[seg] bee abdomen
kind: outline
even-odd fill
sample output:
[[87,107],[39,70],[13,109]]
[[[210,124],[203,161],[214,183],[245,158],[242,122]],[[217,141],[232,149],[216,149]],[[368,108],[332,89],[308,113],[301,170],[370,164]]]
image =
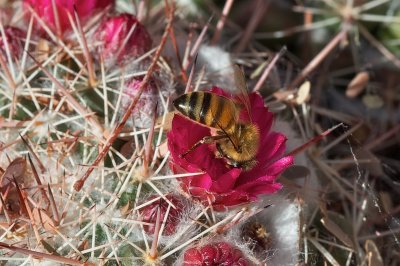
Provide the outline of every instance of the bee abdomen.
[[187,93],[189,94],[184,94],[174,100],[173,104],[174,104],[175,108],[185,116],[186,116],[193,120],[198,121],[199,117],[199,110],[198,110],[202,101],[203,96],[202,96],[197,93]]
[[174,100],[173,104],[174,104],[175,108],[185,116],[186,116],[193,120],[206,125],[211,126],[212,119],[209,119],[210,113],[210,107],[212,99],[212,95],[210,93],[198,92],[191,92],[193,93],[184,94]]
[[185,116],[186,116],[195,121],[208,126],[216,128],[220,128],[226,131],[231,131],[230,129],[235,125],[236,121],[235,117],[236,113],[235,106],[229,101],[223,97],[211,93],[203,92],[194,92],[182,95],[176,99],[175,99],[173,103],[176,109]]
[[203,93],[202,107],[201,107],[199,115],[199,122],[203,124],[205,124],[211,126],[208,122],[207,119],[208,112],[210,111],[211,99],[212,98],[211,94],[207,93]]

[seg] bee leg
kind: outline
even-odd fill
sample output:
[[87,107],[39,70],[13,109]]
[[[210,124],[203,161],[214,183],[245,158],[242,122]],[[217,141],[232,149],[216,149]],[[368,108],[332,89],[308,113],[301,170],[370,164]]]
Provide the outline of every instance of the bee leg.
[[228,136],[224,135],[218,135],[216,136],[206,136],[204,137],[193,145],[192,147],[182,154],[179,155],[180,158],[183,158],[188,154],[198,147],[203,144],[210,144],[220,139],[226,138]]
[[215,155],[217,159],[225,158],[224,157],[224,156],[221,152],[217,151]]
[[217,150],[216,154],[216,158],[224,158],[224,153],[223,153],[221,148],[219,144],[216,145]]

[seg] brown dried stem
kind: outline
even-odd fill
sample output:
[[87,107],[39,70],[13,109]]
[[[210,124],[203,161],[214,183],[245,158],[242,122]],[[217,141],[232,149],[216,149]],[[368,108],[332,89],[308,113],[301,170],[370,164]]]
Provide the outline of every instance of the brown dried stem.
[[156,222],[154,232],[154,239],[151,247],[149,256],[153,259],[155,259],[157,255],[157,251],[159,234],[161,227],[161,211],[159,206],[158,205],[157,211]]
[[215,32],[211,43],[215,45],[219,40],[226,21],[226,19],[229,13],[234,2],[234,0],[227,0],[225,3],[222,13],[216,27],[216,31]]
[[325,131],[319,135],[313,138],[299,147],[297,148],[296,148],[285,155],[286,156],[294,156],[303,151],[309,147],[322,139],[326,136],[328,135],[334,130],[340,126],[343,126],[343,123],[340,123]]
[[152,155],[152,144],[153,142],[155,125],[157,117],[157,113],[158,103],[157,104],[154,111],[152,122],[150,126],[150,130],[145,144],[145,148],[143,162],[143,171],[142,175],[147,178],[149,173],[149,171],[148,170]]
[[[75,7],[74,8],[74,13],[78,31],[81,37],[82,45],[82,50],[87,63],[88,77],[89,86],[93,88],[94,87],[96,87],[97,83],[96,77],[93,65],[93,60],[88,48],[86,39],[85,34],[81,25],[77,11]],[[73,19],[72,19],[70,14],[68,12],[68,16],[71,22],[72,25],[73,23]]]
[[254,7],[255,11],[244,32],[243,33],[243,37],[242,35],[241,40],[235,49],[235,52],[239,53],[245,49],[251,38],[254,31],[263,17],[266,11],[269,4],[269,1],[261,0],[257,0],[255,8]]
[[0,248],[3,248],[8,249],[14,252],[20,253],[38,258],[42,258],[47,259],[58,262],[63,263],[74,265],[84,265],[84,263],[82,263],[76,260],[58,256],[56,255],[48,254],[31,250],[13,246],[2,242],[0,242]]
[[268,65],[265,69],[259,80],[257,82],[253,90],[254,91],[258,91],[262,86],[272,70],[276,63],[286,50],[286,49],[284,46],[280,51],[280,52],[275,55],[272,59]]
[[289,90],[296,88],[311,72],[315,70],[315,69],[332,50],[346,38],[347,32],[347,27],[344,27],[324,48],[320,53],[316,55],[312,61],[308,64],[296,78],[288,87]]
[[28,154],[28,159],[31,166],[32,172],[36,182],[38,185],[43,197],[45,198],[48,203],[49,201],[49,199],[47,195],[46,190],[42,187],[42,183],[35,167],[31,158],[30,154]]

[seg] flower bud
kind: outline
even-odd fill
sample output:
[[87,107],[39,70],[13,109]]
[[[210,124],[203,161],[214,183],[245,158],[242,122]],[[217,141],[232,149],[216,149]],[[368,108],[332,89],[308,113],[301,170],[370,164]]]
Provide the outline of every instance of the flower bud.
[[0,34],[0,49],[3,57],[6,58],[7,54],[6,53],[6,46],[5,42],[6,40],[11,56],[14,57],[18,57],[21,55],[24,48],[22,41],[21,43],[22,38],[25,38],[26,34],[25,32],[18,28],[10,26],[5,26],[4,28],[5,36],[5,40],[3,38],[2,34]]
[[137,20],[135,16],[126,13],[114,17],[110,17],[101,23],[95,35],[95,39],[100,42],[100,52],[107,62],[112,59],[120,61],[128,57],[137,57],[151,49],[152,40],[145,27]]
[[[84,21],[90,17],[97,11],[105,8],[109,5],[115,4],[113,0],[87,0],[83,1],[73,0],[24,0],[24,6],[27,10],[29,6],[30,6],[50,29],[55,33],[59,32],[61,35],[65,32],[71,29],[70,21],[68,17],[68,13],[70,13],[74,19],[74,10],[75,8],[81,22]],[[44,30],[40,27],[38,23],[34,23],[37,28],[38,26],[38,30],[44,32]],[[53,8],[53,1],[56,4]]]
[[198,247],[194,247],[187,249],[184,253],[184,259],[183,266],[196,265],[222,265],[243,266],[250,265],[249,261],[245,257],[241,251],[237,248],[225,242],[218,242]]
[[[143,225],[145,232],[151,235],[154,234],[156,222],[157,222],[157,215],[158,209],[160,212],[160,223],[164,222],[165,215],[167,215],[167,211],[169,204],[168,202],[161,198],[161,199],[156,201],[151,204],[146,206],[139,210],[143,222],[151,223],[154,225]],[[182,216],[182,212],[185,207],[181,199],[177,195],[169,194],[165,197],[176,207],[174,208],[171,206],[169,210],[164,229],[162,233],[165,236],[169,236],[175,233],[181,217]],[[150,201],[157,196],[151,196],[145,201]]]
[[[149,127],[153,118],[153,115],[156,108],[157,102],[159,99],[158,93],[154,82],[151,81],[146,84],[140,97],[131,115],[131,119],[134,121],[134,125],[138,127]],[[137,95],[142,84],[142,80],[137,78],[137,79],[133,78],[124,88],[124,93],[129,95],[129,97],[123,96],[121,100],[122,111],[125,112],[133,100]],[[159,111],[158,114],[162,114]]]

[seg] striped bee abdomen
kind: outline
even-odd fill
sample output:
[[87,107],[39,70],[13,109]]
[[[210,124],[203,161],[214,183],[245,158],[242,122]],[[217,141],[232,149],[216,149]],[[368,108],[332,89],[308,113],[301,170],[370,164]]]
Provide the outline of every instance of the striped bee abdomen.
[[174,100],[173,104],[177,110],[185,116],[197,122],[210,127],[222,129],[227,133],[231,134],[234,132],[237,122],[238,113],[235,104],[229,99],[212,93],[204,92],[194,92],[190,93],[184,94]]

